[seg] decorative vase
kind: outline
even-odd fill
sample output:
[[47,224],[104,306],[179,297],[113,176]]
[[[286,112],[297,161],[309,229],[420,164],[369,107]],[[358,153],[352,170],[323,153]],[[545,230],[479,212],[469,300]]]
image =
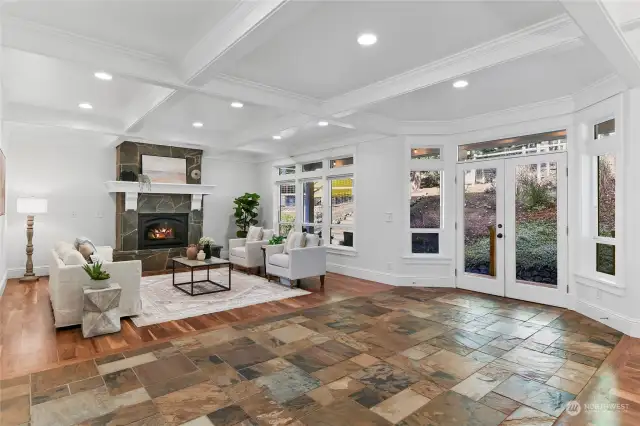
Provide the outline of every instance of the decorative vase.
[[205,245],[204,244],[203,249],[205,255],[205,259],[210,259],[212,255],[211,245]]
[[187,259],[191,260],[195,260],[198,253],[198,249],[196,245],[194,244],[190,244],[187,249],[186,254],[187,252]]
[[110,279],[99,280],[95,280],[91,279],[90,282],[89,287],[93,289],[104,289],[109,287],[110,283]]
[[246,238],[248,231],[238,230],[236,234],[237,237],[240,238]]
[[197,260],[201,261],[205,260],[205,256],[206,256],[203,250],[200,250],[197,254]]

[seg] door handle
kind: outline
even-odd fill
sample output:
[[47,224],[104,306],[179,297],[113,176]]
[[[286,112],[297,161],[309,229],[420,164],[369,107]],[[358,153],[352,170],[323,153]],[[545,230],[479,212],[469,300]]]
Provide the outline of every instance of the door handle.
[[503,238],[503,234],[501,233],[499,233],[495,236],[498,238]]

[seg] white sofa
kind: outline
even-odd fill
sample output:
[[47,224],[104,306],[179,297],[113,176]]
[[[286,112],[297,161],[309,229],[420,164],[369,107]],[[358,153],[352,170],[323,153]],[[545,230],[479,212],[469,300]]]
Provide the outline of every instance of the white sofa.
[[234,265],[238,265],[247,268],[258,268],[264,266],[264,257],[261,248],[263,245],[267,245],[269,240],[273,234],[273,230],[263,230],[263,235],[267,235],[268,238],[257,241],[249,241],[245,238],[229,239],[229,262]]
[[[74,249],[72,243],[58,242],[50,254],[49,281],[49,292],[53,310],[56,328],[82,324],[83,300],[83,286],[89,285],[90,278],[82,268],[86,262],[80,253]],[[104,269],[112,275],[110,281],[119,284],[122,290],[119,308],[122,317],[141,314],[140,286],[142,267],[140,260],[113,262],[113,248],[106,246],[102,247],[96,247],[98,255],[103,259]]]
[[[268,277],[272,275],[289,279],[293,288],[295,282],[303,278],[319,276],[321,283],[321,288],[324,288],[324,280],[326,273],[326,266],[327,250],[321,238],[318,245],[308,246],[301,248],[290,249],[288,253],[284,253],[284,244],[267,246],[266,251],[266,272]],[[308,237],[307,242],[310,241]]]

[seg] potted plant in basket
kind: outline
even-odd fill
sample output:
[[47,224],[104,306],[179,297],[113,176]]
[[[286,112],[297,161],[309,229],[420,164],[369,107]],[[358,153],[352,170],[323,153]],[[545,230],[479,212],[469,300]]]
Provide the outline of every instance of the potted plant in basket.
[[235,199],[234,198],[235,210],[234,215],[236,224],[239,229],[236,234],[238,238],[245,238],[247,234],[249,227],[258,223],[257,219],[260,195],[254,193],[245,193],[245,194]]
[[205,254],[205,259],[210,259],[212,255],[212,246],[216,244],[215,243],[214,239],[210,237],[201,237],[199,241],[199,245],[200,245]]
[[87,264],[83,265],[83,269],[89,276],[91,280],[90,287],[96,289],[103,289],[109,287],[110,274],[102,269],[102,262],[98,262],[93,264]]

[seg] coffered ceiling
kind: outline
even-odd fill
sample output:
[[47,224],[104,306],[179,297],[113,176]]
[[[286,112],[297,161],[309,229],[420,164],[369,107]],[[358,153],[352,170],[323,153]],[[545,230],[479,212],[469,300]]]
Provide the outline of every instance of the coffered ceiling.
[[[427,123],[461,119],[572,95],[615,74],[629,87],[640,85],[640,7],[637,3],[612,6],[596,1],[318,1],[296,0],[84,0],[24,0],[2,3],[4,121],[21,125],[86,133],[88,140],[106,140],[113,146],[126,139],[204,148],[210,155],[240,157],[253,161],[293,154],[327,145],[402,133],[407,121]],[[378,36],[375,45],[361,46],[356,39],[365,32]],[[458,90],[451,84],[462,78],[470,84]],[[95,72],[109,73],[111,80],[96,79]],[[90,103],[92,109],[80,108],[80,103]]]

